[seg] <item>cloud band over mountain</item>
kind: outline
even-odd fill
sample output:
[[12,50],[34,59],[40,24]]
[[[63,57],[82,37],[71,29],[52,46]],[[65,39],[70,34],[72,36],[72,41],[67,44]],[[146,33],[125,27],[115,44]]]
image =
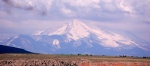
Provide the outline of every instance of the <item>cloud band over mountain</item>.
[[[73,18],[79,18],[96,19],[100,18],[102,19],[107,18],[114,19],[112,18],[116,17],[116,19],[122,16],[130,15],[131,16],[140,16],[145,17],[145,19],[149,17],[150,14],[149,13],[150,7],[148,5],[150,2],[149,0],[145,0],[142,2],[139,0],[87,0],[89,1],[85,0],[20,0],[1,0],[0,4],[1,10],[2,11],[9,10],[11,12],[19,10],[17,9],[22,9],[31,11],[31,12],[43,15],[56,16],[56,17],[62,16],[60,17]],[[58,13],[60,15],[58,16]]]
[[145,39],[150,40],[150,38],[148,37],[147,37],[150,33],[150,18],[149,20],[150,14],[150,5],[149,7],[150,0],[104,0],[0,0],[0,36],[2,36],[8,34],[15,34],[26,33],[30,33],[36,30],[47,29],[52,28],[53,30],[55,25],[56,27],[58,24],[62,24],[62,22],[66,22],[67,20],[78,19],[96,22],[100,24],[97,25],[103,26],[104,25],[105,27],[117,29],[121,30],[125,30],[130,31],[137,34],[137,35],[142,37]]

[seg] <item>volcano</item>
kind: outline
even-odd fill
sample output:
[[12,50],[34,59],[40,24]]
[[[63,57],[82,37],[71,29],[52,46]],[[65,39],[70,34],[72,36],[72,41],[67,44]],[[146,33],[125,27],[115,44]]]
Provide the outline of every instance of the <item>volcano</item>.
[[138,42],[134,41],[132,38],[121,35],[110,31],[102,30],[104,29],[90,27],[83,22],[76,19],[71,22],[66,23],[68,24],[61,25],[63,26],[59,28],[52,32],[48,32],[44,30],[43,31],[39,31],[34,34],[28,35],[20,35],[13,37],[10,38],[1,42],[0,44],[4,45],[11,46],[19,48],[22,48],[26,50],[38,53],[43,53],[45,54],[49,53],[54,54],[75,54],[79,53],[83,54],[87,54],[106,55],[124,55],[143,56],[150,56],[150,52],[146,50],[146,48],[139,45]]

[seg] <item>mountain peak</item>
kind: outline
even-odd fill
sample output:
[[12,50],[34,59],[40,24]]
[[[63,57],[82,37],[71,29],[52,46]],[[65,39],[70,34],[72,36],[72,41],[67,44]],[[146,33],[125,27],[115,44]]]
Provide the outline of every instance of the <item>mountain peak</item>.
[[71,24],[72,23],[73,24],[81,24],[83,22],[79,21],[81,20],[76,19],[72,20]]
[[77,19],[74,19],[74,21],[73,19],[71,23],[70,21],[67,25],[71,27],[77,28],[78,27],[85,27],[86,25],[84,23]]
[[[0,44],[5,45],[17,47],[26,49],[27,50],[36,51],[34,52],[41,53],[55,53],[55,54],[64,52],[65,54],[67,50],[67,53],[77,53],[75,52],[82,53],[88,52],[91,53],[95,53],[104,54],[108,52],[113,54],[118,54],[118,52],[122,54],[122,52],[124,52],[128,54],[130,52],[136,53],[138,52],[135,52],[139,50],[140,52],[137,53],[142,54],[141,53],[141,52],[146,53],[142,51],[145,50],[146,50],[144,46],[139,45],[141,41],[139,42],[136,41],[130,38],[130,39],[122,35],[112,32],[101,29],[96,29],[91,26],[92,27],[90,27],[83,22],[76,19],[70,22],[66,24],[65,24],[61,27],[55,31],[50,33],[44,30],[41,31],[37,31],[34,35],[28,36],[30,35],[20,35],[16,37],[13,37],[7,40],[0,42]],[[143,50],[141,50],[142,48]],[[106,52],[104,51],[108,51]]]
[[80,21],[77,19],[75,19],[71,22],[75,23],[79,23]]
[[60,35],[64,34],[68,36],[67,37],[72,39],[77,40],[77,39],[87,37],[89,35],[89,31],[88,33],[89,29],[88,31],[89,27],[85,25],[85,24],[80,21],[76,19],[72,20],[74,21],[67,23],[69,24],[66,24],[54,32],[49,34],[50,35]]
[[85,38],[90,38],[88,39],[94,38],[91,40],[95,39],[93,40],[98,42],[96,43],[103,45],[101,46],[110,47],[120,47],[124,45],[131,45],[136,44],[131,40],[129,39],[124,37],[124,36],[119,35],[119,34],[103,30],[99,29],[95,29],[91,27],[88,26],[82,22],[76,19],[72,20],[74,21],[67,23],[69,24],[66,24],[57,30],[49,34],[49,36],[54,35],[65,35],[66,37],[66,41],[75,40],[73,41],[80,40],[81,40]]

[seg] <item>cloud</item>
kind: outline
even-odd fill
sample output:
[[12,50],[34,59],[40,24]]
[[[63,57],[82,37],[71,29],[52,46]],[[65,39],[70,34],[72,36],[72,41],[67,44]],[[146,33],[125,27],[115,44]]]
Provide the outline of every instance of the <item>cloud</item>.
[[[18,11],[20,9],[24,9],[24,10],[32,12],[32,13],[29,14],[33,14],[46,15],[50,16],[55,17],[59,19],[63,17],[70,18],[76,18],[89,19],[89,18],[97,20],[106,18],[105,19],[107,20],[112,19],[116,20],[116,18],[121,17],[118,19],[124,19],[124,17],[141,17],[139,16],[146,17],[146,18],[150,16],[149,11],[150,9],[148,5],[149,5],[150,1],[148,0],[144,0],[142,3],[141,0],[20,0],[1,0],[0,7],[4,9],[3,10],[8,10],[12,12]],[[20,14],[20,16],[23,16],[25,14]],[[1,10],[3,9],[0,9]],[[59,17],[60,16],[62,17]],[[111,16],[113,17],[110,17]],[[92,17],[94,18],[91,18]]]
[[73,11],[65,7],[61,7],[60,11],[61,11],[64,16],[71,17],[75,17],[76,15],[77,14]]
[[87,0],[89,1],[85,0],[63,0],[63,3],[69,4],[71,6],[77,7],[90,8],[100,8],[99,4],[100,2],[100,0]]
[[0,31],[1,29],[0,34],[6,33],[7,34],[30,34],[34,32],[34,31],[41,30],[53,30],[53,29],[58,27],[59,26],[60,26],[64,23],[67,21],[62,21],[56,20],[58,21],[54,20],[56,21],[50,20],[36,20],[32,19],[28,20],[24,20],[20,21],[21,20],[16,20],[6,19],[8,20],[4,19],[0,19]]
[[4,4],[0,6],[3,7],[5,9],[9,9],[11,11],[17,9],[15,10],[20,9],[29,10],[35,12],[36,12],[40,14],[44,14],[48,12],[46,11],[49,11],[51,7],[53,0],[20,0],[22,1],[18,0],[2,0],[0,4]]
[[[150,5],[149,7],[150,0],[106,0],[0,0],[0,29],[2,33],[6,32],[8,33],[9,31],[13,33],[14,32],[20,33],[21,32],[30,32],[34,30],[38,30],[48,28],[49,26],[53,26],[53,22],[52,20],[59,22],[58,24],[65,20],[79,19],[96,21],[98,23],[108,23],[107,26],[109,26],[115,29],[121,28],[121,29],[130,31],[135,30],[135,32],[142,31],[142,29],[146,29],[143,32],[147,33],[146,32],[149,28],[150,20],[149,18],[150,16]],[[128,28],[130,27],[123,25],[126,24],[132,26],[134,27]],[[116,25],[121,25],[116,27],[115,28]],[[135,26],[139,25],[138,26],[138,27]],[[118,23],[120,24],[115,24]],[[133,24],[128,24],[131,23]],[[144,25],[147,24],[149,25]],[[42,25],[44,26],[39,26]],[[145,26],[147,27],[142,27]]]
[[1,0],[4,2],[2,3],[6,5],[3,6],[11,7],[20,8],[21,9],[32,10],[33,8],[33,7],[29,5],[31,4],[27,4],[29,3],[24,0],[23,1],[15,0]]

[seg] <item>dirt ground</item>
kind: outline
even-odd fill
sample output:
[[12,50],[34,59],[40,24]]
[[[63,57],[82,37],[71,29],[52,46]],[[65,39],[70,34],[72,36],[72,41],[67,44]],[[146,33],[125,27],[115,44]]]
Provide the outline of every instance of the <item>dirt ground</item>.
[[0,66],[150,66],[150,59],[148,58],[132,57],[124,57],[108,56],[92,56],[88,55],[90,56],[84,55],[52,55],[36,54],[0,54]]

